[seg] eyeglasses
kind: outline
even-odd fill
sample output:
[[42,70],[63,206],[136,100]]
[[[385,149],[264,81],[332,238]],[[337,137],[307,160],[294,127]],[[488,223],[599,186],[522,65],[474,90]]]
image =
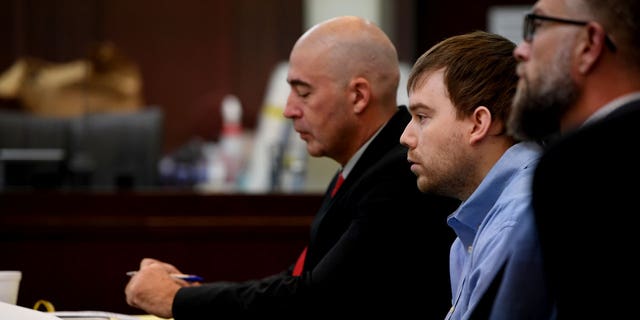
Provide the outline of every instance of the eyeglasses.
[[[527,42],[532,42],[536,29],[540,25],[536,23],[536,20],[550,21],[552,22],[570,24],[574,25],[583,26],[587,25],[590,21],[585,21],[566,19],[529,13],[525,15],[523,29],[523,39]],[[605,35],[605,44],[610,50],[614,52],[617,50],[615,45],[608,35]]]

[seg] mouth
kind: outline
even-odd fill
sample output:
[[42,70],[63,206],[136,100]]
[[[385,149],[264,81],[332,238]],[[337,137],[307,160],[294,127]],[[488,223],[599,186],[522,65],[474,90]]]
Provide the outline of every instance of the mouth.
[[408,163],[411,171],[416,175],[418,175],[419,169],[420,171],[419,167],[420,167],[418,163],[414,162],[412,159],[408,158],[407,159]]
[[520,79],[524,77],[524,67],[522,63],[519,63],[517,66],[516,70],[516,74],[518,77]]
[[299,135],[299,136],[302,140],[307,141],[310,136],[309,133],[302,131],[297,131],[296,129],[296,131]]

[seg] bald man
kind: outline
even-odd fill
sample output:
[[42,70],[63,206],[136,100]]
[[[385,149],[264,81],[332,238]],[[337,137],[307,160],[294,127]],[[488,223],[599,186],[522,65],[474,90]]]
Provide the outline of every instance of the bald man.
[[446,217],[458,204],[456,200],[424,194],[418,190],[406,156],[406,148],[399,143],[399,138],[410,117],[405,107],[395,105],[400,72],[395,46],[377,26],[361,18],[346,16],[331,19],[314,26],[301,36],[291,51],[287,80],[291,88],[284,113],[305,142],[310,156],[333,158],[341,167],[328,187],[323,203],[311,226],[308,245],[297,259],[292,256],[292,264],[280,273],[263,278],[241,282],[216,282],[194,285],[171,278],[169,273],[180,272],[173,265],[153,259],[143,259],[138,273],[131,278],[125,290],[127,301],[130,305],[162,317],[173,317],[177,320],[234,317],[316,318],[337,315],[351,315],[362,317],[385,314],[397,316],[418,314],[427,319],[444,317],[449,306],[448,266],[447,261],[449,245],[454,237],[445,222]]

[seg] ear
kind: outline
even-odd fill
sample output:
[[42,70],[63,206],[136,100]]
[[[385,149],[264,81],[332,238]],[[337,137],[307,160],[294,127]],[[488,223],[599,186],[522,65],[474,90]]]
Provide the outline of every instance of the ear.
[[487,107],[483,106],[478,106],[474,111],[470,118],[473,124],[470,135],[470,141],[469,141],[471,145],[478,143],[484,139],[490,132],[492,125],[492,118],[491,113]]
[[371,98],[371,87],[369,82],[366,78],[358,77],[351,80],[350,85],[350,99],[356,114],[362,113],[368,105]]
[[581,41],[578,47],[579,60],[578,69],[581,74],[586,74],[592,69],[597,61],[602,55],[603,52],[606,48],[606,33],[603,27],[598,22],[589,22],[585,28],[584,39],[580,39]]

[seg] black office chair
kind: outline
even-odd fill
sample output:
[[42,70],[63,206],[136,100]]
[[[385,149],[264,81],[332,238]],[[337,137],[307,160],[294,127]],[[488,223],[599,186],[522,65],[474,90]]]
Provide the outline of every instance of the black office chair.
[[162,148],[163,122],[163,111],[157,107],[148,107],[136,112],[116,113],[103,113],[89,114],[82,117],[75,118],[71,125],[71,141],[73,148],[69,160],[69,170],[78,177],[84,177],[84,183],[94,189],[101,189],[142,188],[158,186],[158,162],[161,156]]

